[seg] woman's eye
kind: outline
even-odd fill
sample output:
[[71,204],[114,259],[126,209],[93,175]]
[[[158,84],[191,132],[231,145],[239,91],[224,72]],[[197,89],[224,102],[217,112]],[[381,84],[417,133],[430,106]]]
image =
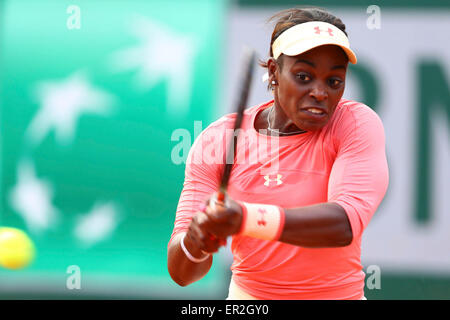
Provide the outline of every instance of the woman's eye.
[[329,80],[329,85],[334,88],[336,88],[340,86],[343,81],[339,79],[333,78]]
[[300,74],[296,74],[296,78],[301,81],[307,81],[311,80],[310,76],[306,74],[302,73],[298,73]]

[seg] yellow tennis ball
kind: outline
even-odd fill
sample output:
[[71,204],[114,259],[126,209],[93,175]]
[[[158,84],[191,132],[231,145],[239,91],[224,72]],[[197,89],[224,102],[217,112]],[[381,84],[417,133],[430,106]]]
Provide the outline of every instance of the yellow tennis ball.
[[0,266],[10,269],[18,269],[23,268],[30,264],[34,257],[35,253],[35,248],[33,243],[26,233],[21,230],[15,228],[5,227],[0,227]]

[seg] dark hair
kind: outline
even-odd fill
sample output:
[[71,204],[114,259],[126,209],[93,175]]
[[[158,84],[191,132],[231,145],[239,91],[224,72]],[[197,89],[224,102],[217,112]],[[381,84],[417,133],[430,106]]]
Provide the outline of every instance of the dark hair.
[[[339,29],[343,31],[347,36],[345,24],[338,18],[324,9],[317,7],[301,7],[299,8],[292,8],[281,11],[269,18],[268,23],[275,21],[275,26],[271,38],[269,52],[269,56],[273,58],[272,46],[275,40],[286,30],[296,25],[308,22],[315,21],[327,22],[335,26]],[[263,61],[258,62],[262,67],[267,68],[267,62]],[[282,55],[277,59],[277,63],[282,67]],[[271,85],[269,84],[269,90]]]

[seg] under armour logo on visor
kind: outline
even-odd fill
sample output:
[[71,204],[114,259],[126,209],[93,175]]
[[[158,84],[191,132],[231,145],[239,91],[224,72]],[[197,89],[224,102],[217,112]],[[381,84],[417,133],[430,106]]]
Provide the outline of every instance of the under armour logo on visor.
[[277,174],[276,177],[276,179],[271,179],[269,174],[264,176],[265,181],[264,184],[265,186],[269,186],[270,182],[276,182],[276,185],[280,185],[284,182],[281,180],[282,176],[281,174]]
[[322,32],[328,32],[329,34],[329,36],[334,36],[333,34],[333,30],[330,28],[329,28],[326,30],[322,30],[317,26],[313,29],[315,30],[315,34],[320,34]]

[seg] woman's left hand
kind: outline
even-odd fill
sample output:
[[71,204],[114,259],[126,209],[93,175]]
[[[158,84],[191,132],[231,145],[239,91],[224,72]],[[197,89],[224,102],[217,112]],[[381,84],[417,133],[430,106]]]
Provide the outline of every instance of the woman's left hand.
[[206,203],[206,207],[205,212],[209,218],[203,222],[205,228],[209,233],[218,238],[224,239],[231,235],[238,233],[241,226],[243,214],[241,205],[226,195],[223,202],[217,200],[218,193],[216,192],[210,197]]

